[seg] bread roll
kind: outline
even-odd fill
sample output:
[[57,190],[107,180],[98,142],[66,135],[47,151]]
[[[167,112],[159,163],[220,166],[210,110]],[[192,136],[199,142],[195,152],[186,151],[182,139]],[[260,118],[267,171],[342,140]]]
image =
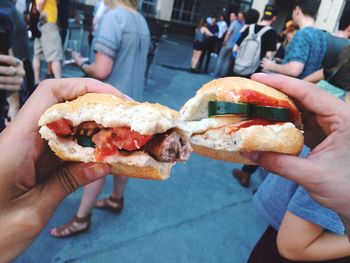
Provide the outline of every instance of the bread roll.
[[[159,104],[145,103],[141,103],[133,101],[128,101],[110,94],[99,94],[89,93],[74,100],[54,105],[47,110],[41,117],[39,121],[40,133],[43,139],[47,140],[49,145],[56,155],[63,160],[85,162],[98,162],[94,153],[95,149],[91,147],[83,147],[70,138],[66,138],[59,136],[52,130],[45,125],[63,119],[70,120],[75,128],[82,123],[92,121],[105,127],[111,128],[120,127],[130,127],[132,131],[135,131],[143,135],[163,133],[174,128],[178,129],[181,124],[179,113]],[[106,157],[103,162],[110,164],[114,174],[147,179],[163,180],[169,177],[171,167],[176,163],[159,162],[146,153],[141,150],[137,150],[127,155],[114,154]],[[182,133],[183,136],[189,136],[185,133]]]
[[[188,125],[184,128],[193,135],[191,135],[191,144],[195,152],[201,155],[211,158],[221,160],[249,164],[253,163],[241,155],[240,152],[263,151],[291,154],[295,155],[299,153],[303,146],[303,133],[296,126],[301,127],[301,122],[300,113],[291,99],[287,96],[279,91],[265,85],[249,79],[236,77],[228,77],[211,81],[198,90],[195,96],[185,103],[180,111],[181,117]],[[248,119],[247,117],[227,115],[212,117],[208,118],[208,102],[213,101],[236,102],[247,102],[241,95],[245,90],[254,91],[266,95],[273,100],[275,100],[288,107],[294,114],[294,123],[290,122],[278,123],[270,125],[255,125],[245,128],[241,128],[236,132],[230,132],[232,127]],[[254,102],[259,106],[259,101]]]

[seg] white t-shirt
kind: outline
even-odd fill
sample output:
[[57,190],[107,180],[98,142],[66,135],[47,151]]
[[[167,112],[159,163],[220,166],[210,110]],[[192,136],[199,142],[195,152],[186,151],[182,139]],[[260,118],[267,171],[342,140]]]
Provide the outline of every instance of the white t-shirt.
[[228,27],[226,22],[221,20],[222,21],[218,21],[217,23],[219,30],[218,34],[218,38],[222,38],[226,32]]

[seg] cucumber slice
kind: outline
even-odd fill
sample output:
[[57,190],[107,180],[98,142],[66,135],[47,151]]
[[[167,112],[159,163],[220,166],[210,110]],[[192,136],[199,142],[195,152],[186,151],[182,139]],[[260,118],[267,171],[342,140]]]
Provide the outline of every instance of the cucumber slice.
[[284,108],[274,107],[265,106],[249,105],[251,106],[250,110],[251,108],[250,116],[254,118],[261,118],[269,120],[278,121],[289,121],[291,116],[290,111],[288,108]]
[[80,146],[85,147],[90,147],[95,148],[95,144],[93,142],[91,137],[83,136],[78,136],[77,138],[77,142]]
[[209,101],[208,103],[209,117],[213,116],[222,115],[237,114],[244,115],[248,115],[250,106],[248,104],[242,103],[221,102],[216,101]]

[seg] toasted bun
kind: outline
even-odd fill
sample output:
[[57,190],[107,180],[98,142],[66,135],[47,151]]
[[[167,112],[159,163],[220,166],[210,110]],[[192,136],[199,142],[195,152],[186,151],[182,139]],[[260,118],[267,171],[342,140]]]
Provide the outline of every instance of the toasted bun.
[[181,108],[180,112],[183,119],[187,121],[194,121],[203,119],[208,117],[208,102],[211,100],[217,100],[231,102],[240,102],[240,96],[236,94],[241,90],[254,90],[279,100],[284,100],[289,103],[290,107],[297,110],[296,106],[290,98],[286,95],[277,90],[263,84],[246,78],[236,77],[225,77],[227,78],[222,78],[211,81],[204,85],[199,89],[194,97],[187,101],[187,103]]
[[117,127],[128,126],[133,130],[143,135],[148,134],[162,133],[174,127],[177,127],[179,117],[179,113],[163,105],[146,102],[142,103],[126,100],[110,94],[106,94],[88,93],[74,100],[54,105],[47,110],[41,117],[39,121],[39,126],[43,126],[51,122],[64,118],[71,121],[75,127],[84,122],[89,121],[93,121],[106,127]]
[[[303,146],[304,139],[301,131],[295,127],[294,123],[288,122],[283,124],[269,125],[265,126],[259,125],[254,125],[246,128],[242,128],[232,134],[227,129],[229,124],[236,124],[245,120],[240,117],[234,116],[224,116],[208,118],[208,101],[213,100],[239,102],[239,90],[243,89],[254,90],[279,100],[287,101],[291,108],[297,111],[295,104],[284,94],[272,88],[265,85],[246,78],[229,77],[211,81],[198,90],[195,96],[184,105],[180,111],[182,118],[188,125],[184,127],[192,134],[191,138],[191,142],[194,152],[207,157],[220,160],[249,164],[253,163],[241,155],[240,152],[261,151],[282,153],[295,155],[300,153]],[[301,120],[297,120],[297,125]]]
[[[88,147],[83,147],[71,140],[56,136],[55,132],[48,128],[45,124],[64,118],[71,121],[76,126],[83,122],[89,121],[93,121],[106,127],[116,127],[129,126],[133,130],[143,134],[152,134],[165,132],[172,128],[177,128],[179,115],[177,112],[158,104],[144,103],[140,103],[133,101],[128,101],[112,95],[106,94],[86,94],[73,101],[57,104],[48,109],[42,116],[39,121],[39,125],[42,126],[39,131],[42,137],[47,140],[49,145],[56,155],[63,160],[85,162],[97,162],[94,153],[94,148]],[[121,155],[114,155],[105,158],[103,162],[111,165],[112,171],[115,174],[146,179],[163,180],[168,178],[173,163],[162,163],[157,161],[146,153],[141,151],[137,151],[127,156]]]

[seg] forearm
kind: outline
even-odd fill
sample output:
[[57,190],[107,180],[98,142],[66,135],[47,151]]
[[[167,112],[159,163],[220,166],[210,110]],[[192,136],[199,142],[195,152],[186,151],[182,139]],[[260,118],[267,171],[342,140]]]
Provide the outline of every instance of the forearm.
[[342,236],[330,233],[323,233],[314,241],[302,251],[299,253],[298,260],[303,260],[307,261],[310,260],[319,261],[335,259],[350,256],[350,244],[348,239],[346,235]]
[[309,75],[302,80],[304,80],[309,82],[316,83],[319,81],[324,79],[323,69],[321,69]]
[[297,77],[300,73],[300,72],[296,70],[292,67],[288,64],[290,63],[285,64],[281,64],[273,63],[271,66],[270,70],[277,73],[294,77]]

